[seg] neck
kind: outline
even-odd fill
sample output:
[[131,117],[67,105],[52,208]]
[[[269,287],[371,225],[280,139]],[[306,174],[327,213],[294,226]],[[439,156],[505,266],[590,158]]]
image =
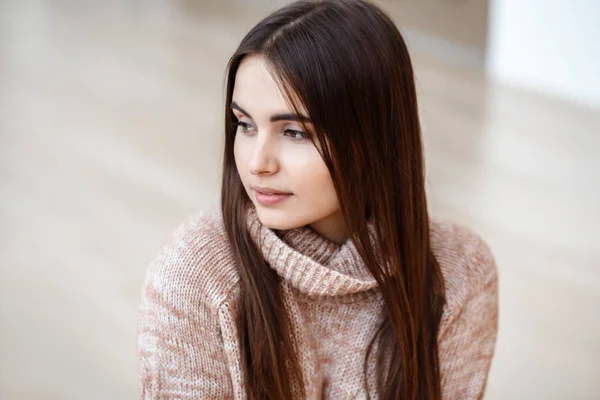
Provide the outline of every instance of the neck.
[[347,239],[347,231],[341,211],[337,209],[337,211],[324,218],[309,225],[311,229],[327,239],[339,245],[343,245]]

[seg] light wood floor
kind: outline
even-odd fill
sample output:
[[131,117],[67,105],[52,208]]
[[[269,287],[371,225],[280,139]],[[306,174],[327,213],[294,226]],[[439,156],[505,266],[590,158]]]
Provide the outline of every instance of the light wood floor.
[[[136,333],[139,292],[146,267],[168,233],[189,213],[219,202],[224,65],[241,38],[267,9],[224,5],[215,1],[194,8],[189,1],[140,3],[90,2],[85,5],[63,2],[4,1],[0,9],[0,399],[130,399],[139,397]],[[486,81],[479,73],[434,62],[415,53],[428,167],[428,189],[432,213],[466,223],[487,239],[496,256],[500,275],[500,331],[486,399],[600,399],[600,156],[600,113]]]

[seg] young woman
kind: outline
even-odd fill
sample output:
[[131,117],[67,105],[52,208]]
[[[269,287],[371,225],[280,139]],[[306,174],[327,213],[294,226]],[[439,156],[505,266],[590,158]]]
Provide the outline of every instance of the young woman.
[[192,214],[171,236],[149,268],[142,293],[139,346],[143,398],[212,399],[479,399],[483,396],[496,341],[498,313],[497,275],[494,257],[484,239],[463,225],[429,217],[426,202],[423,152],[413,72],[405,42],[392,21],[375,5],[359,0],[298,1],[265,18],[248,33],[228,63],[221,207]]

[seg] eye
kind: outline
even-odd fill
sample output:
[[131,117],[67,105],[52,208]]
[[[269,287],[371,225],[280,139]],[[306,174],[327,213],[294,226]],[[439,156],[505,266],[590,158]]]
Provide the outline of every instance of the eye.
[[[284,132],[284,134],[289,133],[287,132],[291,133],[292,136],[296,136],[290,138],[294,141],[301,142],[308,139],[307,135],[305,132],[296,130],[286,129]],[[302,135],[301,139],[300,137],[299,139],[297,135]]]
[[244,122],[240,121],[236,121],[232,124],[235,128],[242,127],[242,131],[245,133],[247,133],[249,128],[254,126],[251,125],[251,124]]

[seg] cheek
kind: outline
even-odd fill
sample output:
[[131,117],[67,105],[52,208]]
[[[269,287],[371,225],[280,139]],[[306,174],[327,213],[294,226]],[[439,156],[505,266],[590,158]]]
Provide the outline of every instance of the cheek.
[[332,180],[329,171],[317,150],[313,149],[310,154],[306,154],[301,158],[290,158],[286,169],[297,185],[297,194],[304,200],[320,204],[335,202],[336,196]]
[[237,136],[234,142],[234,148],[233,150],[235,163],[239,174],[242,180],[244,180],[246,173],[245,175],[247,164],[247,158],[245,149],[242,142],[237,139]]

